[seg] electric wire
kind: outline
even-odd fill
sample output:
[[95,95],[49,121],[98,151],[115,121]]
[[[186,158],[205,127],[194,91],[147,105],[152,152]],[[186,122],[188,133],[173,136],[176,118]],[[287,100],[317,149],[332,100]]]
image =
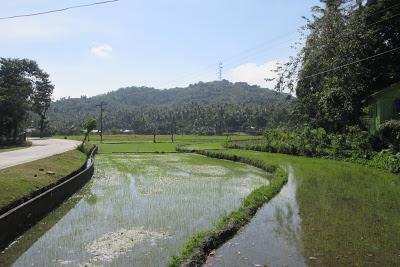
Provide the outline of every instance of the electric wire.
[[338,66],[327,70],[315,73],[301,78],[298,80],[302,80],[310,78],[323,74],[340,69],[352,65],[368,60],[384,55],[398,50],[400,49],[400,47],[396,47],[398,48],[394,48],[371,56],[357,60],[349,63]]
[[73,6],[68,7],[64,8],[51,10],[34,13],[25,14],[19,15],[10,16],[6,17],[0,17],[0,20],[5,20],[18,18],[27,17],[37,16],[47,14],[59,12],[63,12],[71,9],[75,9],[80,8],[93,6],[98,5],[108,4],[109,3],[117,2],[120,0],[107,0],[109,1],[104,1],[86,4]]

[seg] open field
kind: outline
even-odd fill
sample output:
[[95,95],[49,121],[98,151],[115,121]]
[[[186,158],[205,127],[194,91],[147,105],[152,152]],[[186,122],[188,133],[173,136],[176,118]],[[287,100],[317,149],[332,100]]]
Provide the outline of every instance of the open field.
[[[107,135],[103,136],[103,143],[100,143],[100,136],[96,135],[90,136],[90,142],[91,142],[99,146],[99,153],[123,153],[152,152],[175,152],[178,147],[195,144],[204,149],[218,149],[223,148],[223,144],[230,140],[250,140],[263,138],[260,136],[241,135],[219,136],[210,136],[188,135],[174,135],[174,143],[171,142],[171,135],[158,135],[156,138],[157,142],[153,143],[153,135]],[[84,136],[69,136],[66,138],[73,140],[82,140]],[[62,136],[54,136],[53,138],[61,139],[65,137]]]
[[[30,194],[37,190],[57,181],[59,179],[82,166],[82,165],[86,159],[86,155],[77,150],[72,150],[67,152],[42,159],[0,170],[0,207],[3,207],[16,200],[23,197],[29,197]],[[47,171],[52,171],[56,173],[52,175],[47,174]]]

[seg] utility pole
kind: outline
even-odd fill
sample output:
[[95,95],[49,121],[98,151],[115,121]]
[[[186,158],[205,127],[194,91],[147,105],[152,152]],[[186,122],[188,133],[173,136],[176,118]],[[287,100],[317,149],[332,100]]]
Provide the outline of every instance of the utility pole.
[[218,78],[221,82],[222,78],[223,64],[223,62],[221,61],[219,62],[218,71]]
[[103,136],[103,112],[106,110],[102,107],[108,104],[107,103],[101,102],[102,103],[95,106],[100,107],[100,132],[101,142],[102,144]]

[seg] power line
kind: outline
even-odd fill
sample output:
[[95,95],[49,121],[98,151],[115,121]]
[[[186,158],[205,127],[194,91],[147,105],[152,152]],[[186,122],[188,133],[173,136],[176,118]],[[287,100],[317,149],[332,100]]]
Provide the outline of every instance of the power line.
[[[291,37],[296,31],[292,31],[286,33],[262,42],[257,45],[247,49],[241,51],[236,54],[229,57],[223,59],[225,69],[228,66],[233,66],[237,62],[243,61],[253,57],[263,52],[267,49],[280,45],[285,42],[276,42],[287,37]],[[215,68],[215,63],[205,66],[196,72],[189,73],[171,81],[172,82],[178,82],[191,79],[196,78],[203,76],[203,74],[207,73],[211,74],[213,69]],[[225,62],[229,62],[228,64]]]
[[98,5],[106,4],[114,2],[118,2],[120,0],[110,0],[108,1],[97,2],[93,3],[80,5],[72,6],[64,8],[51,10],[40,12],[27,14],[17,15],[5,17],[0,17],[0,20],[5,20],[19,18],[25,17],[29,17],[47,14],[51,13],[62,12],[72,9],[87,7]]
[[300,80],[302,80],[310,78],[323,74],[333,71],[359,63],[376,57],[393,52],[400,49],[400,47],[399,47],[383,52],[358,60],[339,66],[338,66],[334,68],[323,71],[310,75],[304,77],[299,79]]
[[[293,35],[298,31],[294,30],[281,35],[263,42],[255,46],[242,51],[230,57],[223,60],[225,69],[228,66],[233,66],[237,62],[246,60],[260,54],[262,52],[267,48],[271,48],[275,46],[284,43],[282,42],[276,43],[273,45],[269,45],[273,42]],[[197,78],[202,76],[206,71],[211,73],[213,68],[215,67],[215,63],[206,66],[198,72],[194,72],[190,74],[184,75],[172,82],[176,82],[182,80],[187,80],[195,77]],[[394,8],[400,5],[400,3],[385,8],[376,12],[369,15],[374,15]],[[367,25],[365,26],[371,26],[394,18],[400,15],[399,13],[395,15],[390,17]]]

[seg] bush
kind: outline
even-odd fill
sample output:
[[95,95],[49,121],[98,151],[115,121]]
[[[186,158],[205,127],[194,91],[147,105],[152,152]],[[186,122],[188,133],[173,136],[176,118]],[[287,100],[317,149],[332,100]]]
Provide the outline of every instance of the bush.
[[351,154],[353,158],[366,158],[368,157],[370,153],[369,153],[372,149],[372,147],[370,143],[370,138],[368,132],[364,131],[363,131],[357,126],[350,126],[346,128],[346,144],[347,148],[351,150]]
[[400,173],[400,153],[394,154],[392,152],[388,151],[381,151],[380,153],[376,154],[368,164],[369,166],[378,168],[389,171],[393,173]]
[[379,135],[383,142],[385,143],[392,148],[394,152],[399,152],[400,144],[400,120],[391,120],[389,121],[384,123],[379,127],[378,132]]

